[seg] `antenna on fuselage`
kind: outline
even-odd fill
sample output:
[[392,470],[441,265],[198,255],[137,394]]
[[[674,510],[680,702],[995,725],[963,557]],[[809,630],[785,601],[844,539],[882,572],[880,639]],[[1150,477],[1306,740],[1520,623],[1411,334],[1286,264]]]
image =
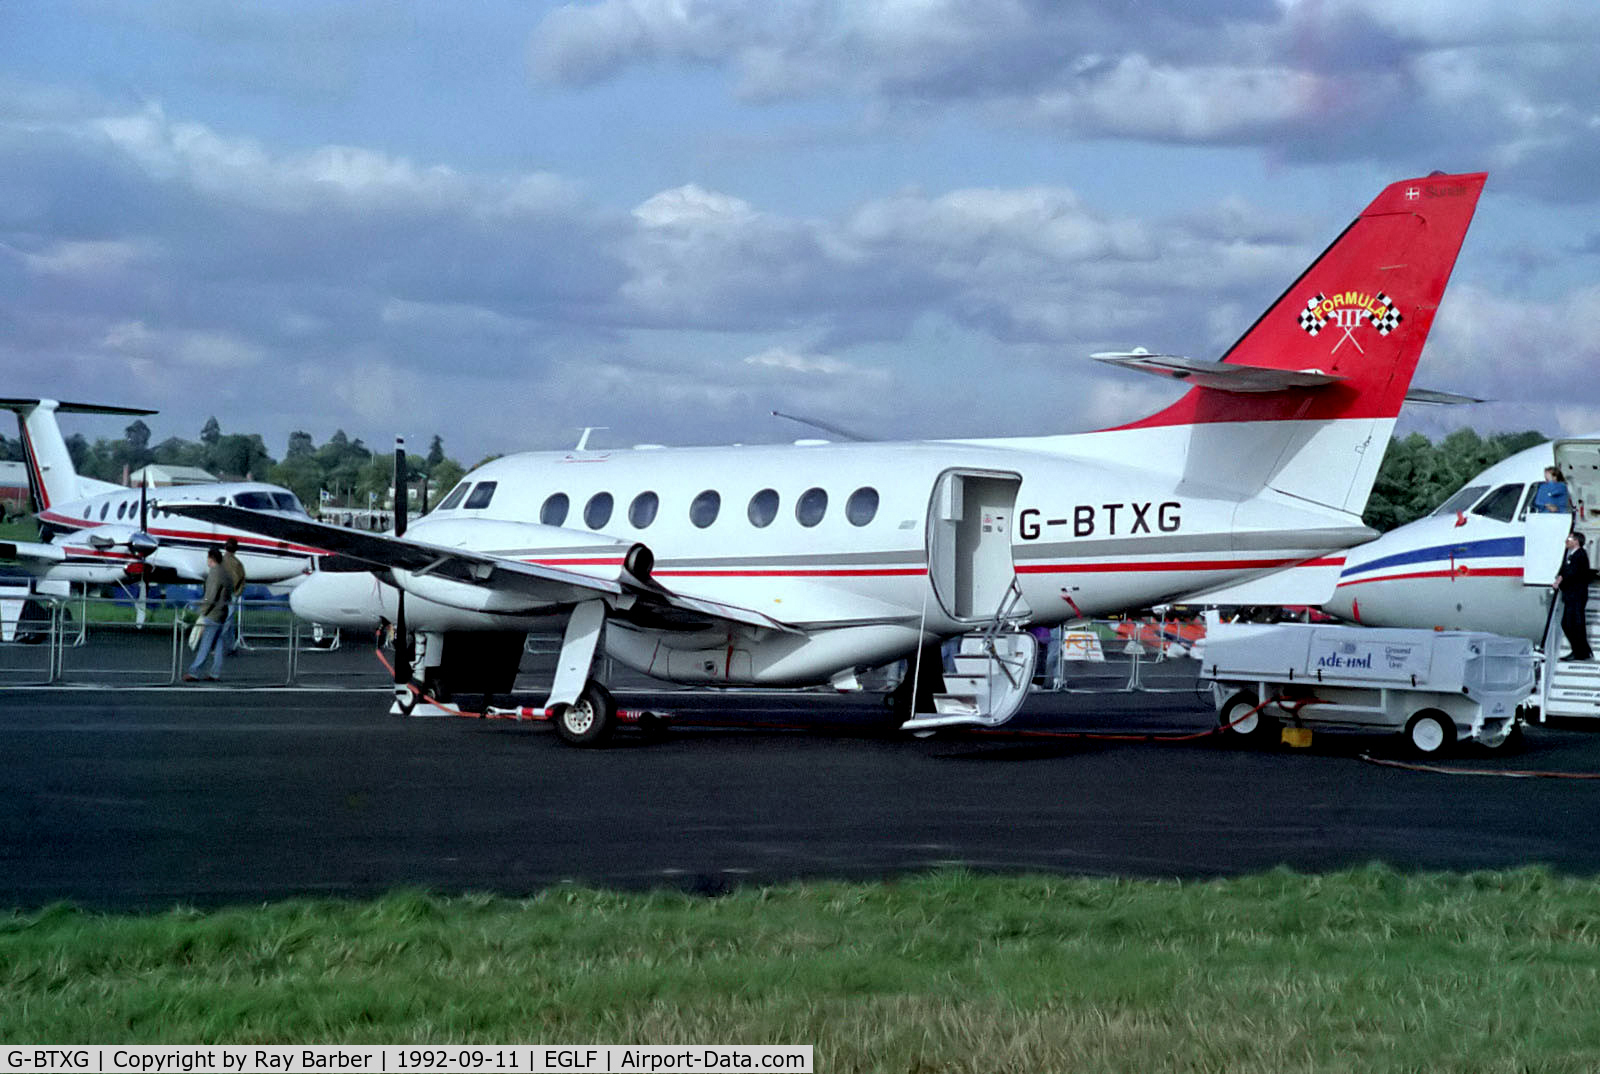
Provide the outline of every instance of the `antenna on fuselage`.
[[772,410],[770,415],[789,420],[815,428],[850,441],[865,442],[873,442],[876,438],[863,435],[834,424],[817,419],[788,414],[776,410]]
[[609,427],[601,426],[596,427],[583,427],[580,437],[573,451],[583,451],[587,450],[587,444],[591,434],[595,431],[607,430]]

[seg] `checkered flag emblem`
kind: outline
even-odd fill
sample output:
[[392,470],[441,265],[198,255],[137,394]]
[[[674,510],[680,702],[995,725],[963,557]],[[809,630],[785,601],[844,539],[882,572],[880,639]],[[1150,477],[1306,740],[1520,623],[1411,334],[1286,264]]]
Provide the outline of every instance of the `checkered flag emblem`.
[[1299,315],[1299,323],[1301,328],[1314,338],[1327,324],[1327,318],[1316,314],[1315,310],[1325,301],[1325,295],[1319,293],[1308,301],[1305,308]]
[[1401,315],[1394,307],[1393,300],[1380,291],[1376,296],[1375,304],[1382,307],[1384,312],[1380,314],[1375,309],[1369,313],[1369,319],[1381,336],[1386,336],[1396,328],[1401,320]]

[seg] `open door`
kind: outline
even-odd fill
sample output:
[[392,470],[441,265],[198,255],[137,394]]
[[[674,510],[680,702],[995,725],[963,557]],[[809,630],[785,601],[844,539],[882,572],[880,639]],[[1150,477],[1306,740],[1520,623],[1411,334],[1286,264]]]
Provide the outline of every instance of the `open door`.
[[1596,538],[1600,536],[1600,440],[1584,439],[1557,439],[1552,444],[1555,462],[1562,472],[1574,511],[1574,526],[1585,538],[1591,559],[1595,557]]
[[1022,477],[1015,473],[949,469],[937,478],[932,492],[927,530],[930,577],[936,598],[946,614],[963,623],[988,623],[997,620],[1008,600],[1016,600],[1005,613],[1008,617],[1025,616],[1029,611],[1012,592],[1016,577],[1011,545],[1014,507]]

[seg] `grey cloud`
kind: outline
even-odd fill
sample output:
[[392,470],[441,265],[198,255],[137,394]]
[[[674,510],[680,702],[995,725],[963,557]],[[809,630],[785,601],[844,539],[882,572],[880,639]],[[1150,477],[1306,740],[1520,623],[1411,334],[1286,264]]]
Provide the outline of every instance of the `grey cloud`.
[[908,5],[869,0],[842,6],[815,0],[777,5],[757,0],[605,0],[559,7],[542,22],[531,39],[537,70],[552,81],[593,81],[643,62],[725,67],[748,97],[783,99],[823,94],[857,96],[867,108],[979,107],[989,116],[1075,138],[1098,137],[1200,145],[1253,146],[1296,161],[1371,160],[1452,168],[1495,167],[1504,180],[1544,198],[1570,199],[1588,196],[1582,167],[1592,162],[1600,83],[1600,57],[1581,5],[1545,0],[1510,6],[1485,0],[1424,0],[1402,6],[1371,0],[1331,0],[1318,4],[1149,2],[1120,5],[1013,0]]

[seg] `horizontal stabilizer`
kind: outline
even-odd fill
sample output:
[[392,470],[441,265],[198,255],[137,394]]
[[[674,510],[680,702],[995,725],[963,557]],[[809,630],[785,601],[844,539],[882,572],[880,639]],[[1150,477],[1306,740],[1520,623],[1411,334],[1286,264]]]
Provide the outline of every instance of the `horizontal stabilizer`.
[[1203,361],[1175,355],[1159,355],[1135,350],[1131,352],[1103,352],[1090,355],[1096,360],[1123,368],[1180,381],[1192,386],[1234,393],[1261,393],[1287,390],[1320,388],[1340,382],[1344,378],[1317,370],[1281,370],[1240,364]]
[[1418,387],[1411,387],[1405,397],[1405,402],[1444,405],[1457,405],[1483,403],[1484,399],[1448,392]]
[[[54,408],[57,413],[72,413],[138,416],[152,415],[159,412],[153,409],[67,402],[57,402]],[[0,410],[22,411],[46,401],[38,398],[0,398]]]
[[1186,595],[1171,603],[1235,606],[1319,606],[1331,600],[1345,564],[1345,556],[1320,557],[1299,565],[1219,588]]

